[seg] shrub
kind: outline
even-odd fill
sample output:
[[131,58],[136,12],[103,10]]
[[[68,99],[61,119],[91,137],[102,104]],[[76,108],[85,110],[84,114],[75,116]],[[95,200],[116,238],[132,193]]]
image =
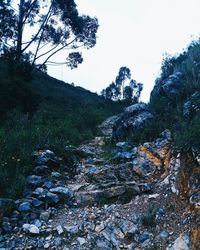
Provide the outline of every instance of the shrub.
[[146,226],[151,227],[155,225],[155,221],[157,209],[155,207],[151,206],[152,207],[149,207],[147,212],[146,213],[141,215],[141,221],[144,226]]

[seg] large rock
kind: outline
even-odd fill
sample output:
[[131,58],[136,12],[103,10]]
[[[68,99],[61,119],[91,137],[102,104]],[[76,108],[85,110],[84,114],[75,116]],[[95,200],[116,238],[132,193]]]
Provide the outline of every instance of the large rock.
[[175,73],[168,76],[167,78],[163,79],[157,79],[153,90],[151,93],[151,98],[152,98],[159,95],[161,96],[165,96],[171,99],[173,99],[181,94],[181,90],[180,92],[182,86],[183,74],[180,72],[175,72]]
[[73,196],[72,192],[70,192],[68,188],[64,187],[55,187],[57,188],[53,188],[48,191],[51,191],[49,192],[58,196],[60,201],[64,203],[69,202],[70,200]]
[[60,200],[57,194],[55,194],[50,192],[49,191],[46,195],[47,202],[52,205],[53,205],[57,204]]
[[124,183],[111,183],[105,184],[103,189],[103,185],[99,185],[99,187],[94,185],[89,185],[84,191],[80,191],[76,193],[75,194],[75,199],[78,205],[81,206],[98,204],[108,204],[114,202],[114,201],[129,202],[133,197],[146,191],[144,187],[145,184],[138,185],[134,182],[126,182]]
[[134,131],[135,132],[140,130],[144,128],[147,123],[153,119],[153,115],[150,110],[147,104],[143,103],[139,103],[132,105],[124,109],[124,111],[118,118],[115,122],[113,126],[113,138],[118,140],[122,138],[125,138],[129,133]]
[[98,127],[104,136],[110,137],[112,136],[113,128],[114,125],[116,121],[120,118],[121,114],[117,115],[115,115],[106,119],[103,123],[99,126]]
[[41,150],[39,151],[35,151],[33,154],[35,158],[36,156],[35,162],[38,166],[47,165],[49,167],[53,168],[57,168],[59,166],[60,160],[58,157],[56,157],[55,153],[49,150]]
[[30,202],[26,201],[24,202],[23,202],[19,205],[18,210],[21,212],[27,212],[31,211],[32,208]]

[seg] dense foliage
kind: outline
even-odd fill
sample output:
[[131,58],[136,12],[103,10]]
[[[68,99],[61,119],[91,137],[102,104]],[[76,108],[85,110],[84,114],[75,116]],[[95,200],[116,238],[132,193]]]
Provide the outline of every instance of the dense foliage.
[[[176,147],[188,149],[192,147],[200,147],[200,81],[200,40],[192,42],[184,52],[177,56],[167,56],[162,63],[160,78],[157,79],[154,89],[151,94],[150,105],[155,114],[155,121],[158,133],[167,127],[172,130],[174,136]],[[176,83],[174,76],[181,76]],[[166,85],[169,88],[167,93]],[[172,89],[174,92],[169,93]]]
[[[33,79],[28,85],[33,90],[35,103],[37,103],[37,109],[31,115],[24,110],[27,104],[34,105],[34,102],[31,100],[26,87],[15,85],[15,89],[10,88],[12,81],[7,82],[8,79],[5,64],[0,63],[0,88],[6,90],[0,92],[0,103],[1,111],[0,134],[0,176],[1,180],[0,187],[0,196],[13,197],[15,198],[19,196],[22,190],[25,178],[32,168],[32,162],[31,155],[34,150],[39,149],[51,149],[60,155],[64,152],[65,146],[71,144],[77,144],[84,140],[91,138],[98,132],[96,126],[102,122],[105,118],[120,111],[122,107],[122,103],[115,103],[105,99],[80,87],[75,87],[50,77],[43,73],[37,73]],[[17,98],[17,86],[19,91],[19,98]],[[6,105],[10,104],[9,110]],[[11,91],[9,95],[6,91]],[[37,98],[39,95],[39,103]]]

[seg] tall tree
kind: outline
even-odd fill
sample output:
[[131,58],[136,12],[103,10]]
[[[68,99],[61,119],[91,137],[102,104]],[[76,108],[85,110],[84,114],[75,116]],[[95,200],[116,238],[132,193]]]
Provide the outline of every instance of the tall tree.
[[98,22],[97,18],[92,18],[86,15],[79,15],[76,4],[74,0],[5,0],[0,2],[0,48],[1,54],[12,52],[13,59],[17,63],[23,62],[24,55],[28,55],[29,61],[32,65],[41,64],[38,66],[40,70],[45,64],[55,63],[53,60],[54,55],[64,50],[66,51],[70,49],[71,53],[66,53],[66,62],[58,62],[60,63],[64,63],[72,68],[77,67],[83,60],[80,52],[76,52],[78,48],[82,48],[91,49],[96,43],[96,35],[98,28]]
[[124,93],[125,85],[126,81],[131,79],[131,72],[129,68],[125,66],[126,67],[121,67],[119,70],[119,72],[116,78],[115,83],[116,81],[116,86],[118,86],[121,90],[121,96],[122,94],[121,98],[123,99],[124,97]]
[[141,92],[143,89],[143,84],[141,83],[137,83],[135,80],[131,79],[131,72],[129,68],[125,67],[121,67],[114,83],[113,81],[107,88],[102,90],[101,94],[107,99],[110,99],[114,101],[122,100],[126,100],[129,102],[135,103],[139,102],[139,97],[140,99]]

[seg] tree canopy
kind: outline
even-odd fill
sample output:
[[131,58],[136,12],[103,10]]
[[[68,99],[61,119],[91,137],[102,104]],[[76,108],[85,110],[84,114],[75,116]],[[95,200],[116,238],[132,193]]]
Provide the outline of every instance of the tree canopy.
[[106,88],[102,90],[101,94],[107,99],[109,99],[115,101],[122,100],[126,100],[130,102],[137,103],[139,100],[141,93],[141,92],[143,89],[143,84],[141,83],[137,83],[135,80],[131,79],[131,72],[129,68],[125,66],[119,69],[119,72],[114,82],[113,82]]
[[91,49],[96,43],[96,35],[98,28],[98,20],[87,15],[79,15],[76,4],[74,0],[10,0],[0,1],[0,51],[2,55],[12,54],[14,61],[18,63],[26,59],[33,65],[41,69],[47,64],[51,64],[55,63],[53,59],[54,55],[64,50],[66,53],[66,62],[61,62],[72,68],[77,67],[83,60],[80,52],[76,51],[80,48]]

